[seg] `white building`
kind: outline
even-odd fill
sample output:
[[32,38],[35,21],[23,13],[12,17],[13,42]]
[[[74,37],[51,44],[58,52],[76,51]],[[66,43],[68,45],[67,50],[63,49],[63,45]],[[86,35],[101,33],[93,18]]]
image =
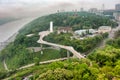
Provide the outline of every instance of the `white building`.
[[109,26],[100,26],[98,30],[98,33],[104,33],[109,32],[113,29]]
[[75,34],[80,35],[86,34],[86,30],[77,30],[76,29]]
[[91,34],[95,34],[99,31],[92,29],[84,29],[82,30],[76,30],[75,33],[76,34],[81,36],[84,35],[91,33]]
[[58,34],[63,33],[71,33],[72,32],[72,28],[70,27],[59,27],[57,32]]

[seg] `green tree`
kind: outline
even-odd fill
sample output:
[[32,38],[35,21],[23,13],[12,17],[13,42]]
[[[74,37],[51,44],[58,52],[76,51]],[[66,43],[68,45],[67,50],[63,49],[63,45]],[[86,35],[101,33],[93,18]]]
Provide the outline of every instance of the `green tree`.
[[35,65],[39,65],[39,58],[35,57],[34,59]]

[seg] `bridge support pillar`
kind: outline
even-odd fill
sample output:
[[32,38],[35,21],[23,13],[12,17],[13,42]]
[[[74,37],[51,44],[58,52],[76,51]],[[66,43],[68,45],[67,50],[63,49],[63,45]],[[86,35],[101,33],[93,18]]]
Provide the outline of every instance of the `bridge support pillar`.
[[69,51],[67,51],[67,52],[67,56],[69,59],[70,55]]
[[43,48],[42,44],[40,44],[41,52],[41,56],[43,53],[42,48]]
[[42,44],[40,44],[40,47],[42,51]]

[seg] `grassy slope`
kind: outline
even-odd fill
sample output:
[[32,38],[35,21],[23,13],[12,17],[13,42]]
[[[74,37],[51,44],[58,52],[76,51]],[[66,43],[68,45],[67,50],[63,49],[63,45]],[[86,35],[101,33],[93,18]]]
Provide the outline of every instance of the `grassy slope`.
[[4,70],[2,71],[6,70],[4,68],[3,62],[0,62],[0,71]]
[[[39,61],[44,61],[54,59],[60,58],[60,52],[59,54],[60,51],[52,49],[47,49],[43,50],[43,55],[41,55],[41,52],[31,53],[34,55],[28,55],[32,57],[31,60],[25,65],[32,63],[34,63],[34,59],[35,57],[39,58]],[[17,60],[18,60],[22,59],[18,56],[13,56],[13,58],[11,59],[7,59],[6,62],[8,66],[9,69],[14,68],[16,68],[16,66],[19,67],[19,66],[15,64]],[[23,57],[24,59],[24,56]],[[15,62],[15,60],[16,60],[16,61]]]
[[[38,56],[38,58],[40,59],[40,61],[46,61],[46,60],[57,59],[57,58],[60,58],[60,54],[58,50],[54,50],[54,49],[46,49],[46,50],[43,50],[43,54],[42,55],[40,55],[40,52],[37,53],[35,53],[35,56]],[[38,56],[39,55],[39,56]]]
[[[110,46],[107,46],[103,49],[101,49],[94,51],[92,56],[91,54],[91,59],[70,59],[68,60],[55,62],[48,64],[43,65],[35,66],[25,69],[21,70],[16,72],[12,75],[10,80],[14,80],[15,79],[20,80],[24,77],[32,74],[33,75],[32,80],[37,80],[35,79],[42,80],[40,79],[47,80],[52,80],[50,79],[56,77],[58,78],[56,79],[51,79],[53,80],[60,80],[62,79],[58,79],[62,77],[69,76],[66,80],[113,80],[115,77],[115,80],[119,80],[120,78],[119,72],[120,70],[120,49],[116,49],[116,48]],[[72,75],[69,75],[69,71],[71,73]],[[64,72],[60,72],[63,71],[64,69]],[[92,59],[93,57],[93,61]],[[71,79],[68,79],[69,78]]]

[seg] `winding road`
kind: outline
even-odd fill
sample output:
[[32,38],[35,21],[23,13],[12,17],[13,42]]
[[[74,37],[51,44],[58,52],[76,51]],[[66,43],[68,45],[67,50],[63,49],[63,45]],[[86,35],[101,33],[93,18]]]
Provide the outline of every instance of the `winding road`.
[[[48,63],[56,62],[56,61],[63,61],[69,59],[69,58],[59,58],[60,59],[48,60],[48,61],[39,62],[39,64],[48,64]],[[22,69],[28,68],[31,67],[35,65],[35,63],[33,63],[25,66],[23,66],[15,70],[21,70]],[[2,80],[10,80],[11,79],[11,77],[6,78]],[[28,77],[33,75],[30,75]],[[14,76],[16,76],[16,74]],[[71,58],[71,57],[70,57]]]
[[103,41],[99,47],[100,48],[104,48],[106,44],[106,40],[110,39],[114,39],[115,35],[115,32],[119,30],[120,30],[120,22],[118,22],[119,25],[117,27],[112,29],[109,33],[109,35],[107,39],[103,40]]
[[[37,42],[39,43],[48,45],[58,47],[63,48],[71,52],[78,58],[84,58],[84,56],[83,56],[75,50],[74,49],[74,48],[70,46],[66,46],[52,43],[47,42],[42,39],[49,34],[50,34],[50,31],[43,31],[39,33],[40,37],[38,41]],[[44,64],[53,62],[58,61],[65,60],[69,58],[60,58],[58,59],[51,60],[40,62],[38,63],[40,64]],[[18,70],[30,67],[35,65],[35,63],[34,63],[32,64],[31,64],[21,67],[18,69],[16,70]]]
[[80,58],[84,58],[84,56],[83,56],[78,52],[71,46],[66,46],[52,43],[48,42],[43,40],[44,37],[51,33],[50,31],[43,31],[39,33],[40,37],[38,41],[37,42],[41,44],[46,44],[47,45],[59,47],[67,50],[73,53],[74,56],[80,59]]
[[[38,63],[40,64],[46,64],[54,62],[59,61],[67,60],[69,58],[61,58],[57,59],[51,60],[40,62]],[[16,70],[20,70],[23,69],[28,68],[35,65],[35,63],[33,63],[19,68]]]
[[115,35],[115,32],[119,30],[120,30],[120,22],[117,23],[119,24],[118,27],[112,29],[112,30],[109,34],[108,38],[110,39],[114,39]]

